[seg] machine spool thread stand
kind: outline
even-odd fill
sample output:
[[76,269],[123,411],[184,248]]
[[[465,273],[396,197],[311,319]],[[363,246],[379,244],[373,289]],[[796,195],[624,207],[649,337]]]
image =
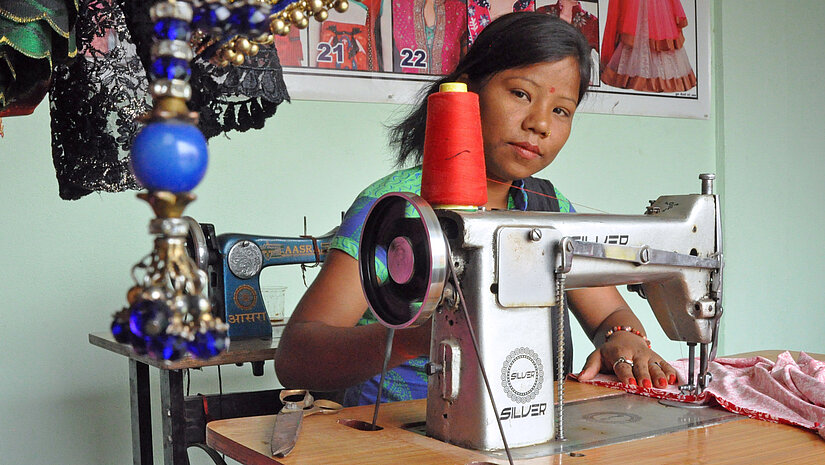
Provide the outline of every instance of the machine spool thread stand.
[[377,421],[379,409],[381,402],[382,393],[383,389],[383,385],[392,351],[393,340],[395,329],[387,326],[387,330],[385,346],[385,350],[382,369],[379,382],[375,406],[374,407],[373,417],[371,426],[371,430],[373,431],[377,430]]

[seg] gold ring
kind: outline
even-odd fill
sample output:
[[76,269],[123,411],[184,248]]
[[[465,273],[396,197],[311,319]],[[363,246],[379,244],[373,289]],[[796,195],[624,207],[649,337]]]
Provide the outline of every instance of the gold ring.
[[632,369],[634,365],[632,359],[626,359],[625,357],[621,356],[613,363],[613,369],[615,373],[615,371],[616,366],[620,363],[624,363],[628,364]]

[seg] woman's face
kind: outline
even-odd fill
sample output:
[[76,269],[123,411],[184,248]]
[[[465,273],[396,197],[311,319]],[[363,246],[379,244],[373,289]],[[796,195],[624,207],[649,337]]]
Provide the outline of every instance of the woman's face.
[[508,182],[530,176],[546,167],[552,162],[567,140],[571,129],[572,119],[577,106],[579,83],[578,65],[574,58],[570,57],[558,61],[541,63],[502,71],[494,75],[488,82],[478,89],[485,156],[488,177],[498,181]]

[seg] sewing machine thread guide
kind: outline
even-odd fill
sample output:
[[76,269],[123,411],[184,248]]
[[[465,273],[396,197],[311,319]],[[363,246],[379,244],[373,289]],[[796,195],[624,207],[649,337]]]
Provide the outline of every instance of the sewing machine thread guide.
[[[477,339],[469,316],[461,286],[452,260],[448,260],[450,275],[455,284],[455,288],[458,293],[460,306],[464,315],[467,326],[475,352],[481,374],[494,412],[498,412],[497,408],[487,374],[481,359]],[[494,416],[500,433],[506,456],[510,465],[513,465],[513,458],[511,454],[511,450],[508,444],[501,420],[498,416]],[[451,256],[449,244],[446,240],[447,256]]]

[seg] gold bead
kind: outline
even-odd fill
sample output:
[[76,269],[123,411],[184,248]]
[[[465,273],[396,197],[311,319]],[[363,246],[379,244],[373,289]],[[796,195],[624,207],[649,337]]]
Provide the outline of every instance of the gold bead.
[[256,56],[259,52],[259,46],[256,44],[251,44],[250,49],[248,53],[249,56]]
[[309,23],[308,19],[304,16],[305,17],[302,17],[300,21],[294,25],[300,29],[306,29],[304,28],[308,27]]
[[248,53],[251,47],[250,41],[246,38],[240,38],[235,41],[233,49],[237,52]]
[[323,9],[324,5],[324,4],[323,0],[308,0],[307,5],[312,13],[317,13]]
[[264,33],[259,36],[254,38],[252,41],[253,43],[262,44],[268,44],[272,42],[274,38],[272,34],[266,33]]
[[238,53],[233,50],[229,49],[223,49],[222,53],[222,57],[226,60],[231,61],[233,61],[238,54]]
[[290,24],[289,26],[288,24],[284,26],[283,31],[281,35],[285,36],[289,34],[291,29]]
[[283,35],[287,34],[283,31],[287,26],[284,20],[280,18],[277,18],[270,23],[270,28],[273,34]]
[[169,113],[176,114],[185,114],[189,112],[186,102],[183,98],[171,97],[163,97],[155,101],[155,109]]
[[245,55],[240,53],[238,53],[232,60],[232,64],[238,66],[242,65],[245,61]]
[[328,13],[326,10],[322,10],[315,13],[314,17],[316,21],[321,22],[325,21],[328,17]]
[[129,289],[127,293],[127,300],[130,305],[140,300],[143,289],[141,286],[136,285]]
[[348,10],[349,5],[347,0],[338,0],[335,5],[336,12],[337,11],[342,13]]
[[305,17],[304,13],[299,9],[295,8],[297,9],[293,9],[290,13],[290,19],[292,23],[298,25]]

